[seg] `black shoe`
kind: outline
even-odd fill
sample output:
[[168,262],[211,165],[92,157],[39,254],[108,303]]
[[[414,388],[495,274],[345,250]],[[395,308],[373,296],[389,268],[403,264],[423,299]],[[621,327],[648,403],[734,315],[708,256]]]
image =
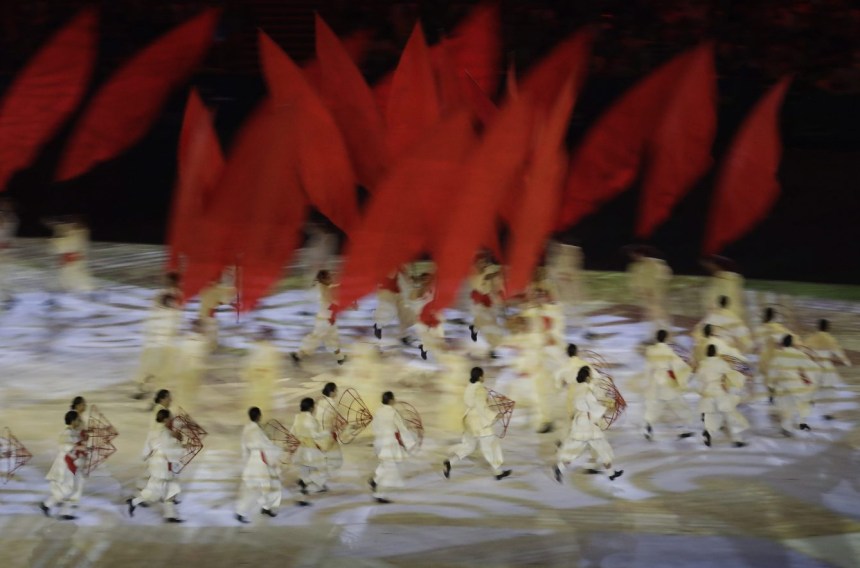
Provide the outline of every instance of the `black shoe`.
[[378,327],[375,323],[373,326],[373,330],[374,334],[377,339],[381,339],[382,335],[382,330],[378,328]]
[[701,417],[701,422],[704,422],[705,420],[705,414],[703,413],[701,413],[700,419]]
[[165,519],[165,522],[170,523],[178,524],[184,522],[184,520],[177,517],[172,517]]
[[811,427],[807,424],[806,423],[803,423],[799,424],[799,429],[803,431],[811,431]]
[[133,395],[132,394],[132,398],[136,400],[140,400],[144,398],[144,396],[145,398],[147,393],[140,392]]
[[301,361],[300,357],[295,353],[293,352],[294,353],[290,353],[291,358],[295,366],[299,366]]
[[735,441],[733,444],[734,447],[739,448],[747,446],[747,443],[740,441]]
[[312,506],[311,505],[311,503],[307,501],[303,500],[297,502],[297,506],[304,507]]
[[133,499],[128,499],[126,502],[128,506],[129,517],[133,517],[134,516],[134,512],[136,508],[136,507],[133,502]]
[[235,518],[239,523],[247,524],[251,522],[245,517],[241,515],[237,514],[236,513]]
[[554,427],[552,423],[546,423],[536,432],[541,434],[553,432],[554,428]]
[[615,470],[613,474],[609,476],[610,481],[613,481],[624,474],[624,470]]
[[683,439],[688,438],[693,436],[693,433],[691,432],[684,432],[678,435],[679,440],[680,439]]
[[595,333],[589,331],[584,334],[584,338],[587,340],[593,340],[598,339],[599,335]]
[[44,503],[40,502],[39,507],[43,513],[46,517],[50,517],[50,509]]
[[563,481],[562,473],[559,467],[555,466],[553,469],[554,478],[558,483],[562,483]]
[[262,508],[260,512],[263,514],[268,516],[274,518],[278,515],[269,509]]
[[782,428],[781,431],[782,435],[786,437],[791,437],[794,435],[789,430]]
[[495,480],[500,480],[505,478],[511,475],[512,471],[512,470],[508,469],[503,471],[499,474],[495,476]]
[[446,479],[450,479],[451,464],[449,460],[445,460],[443,463],[443,474]]
[[708,431],[704,431],[703,434],[704,439],[704,443],[707,447],[711,447],[711,436]]
[[489,358],[492,359],[499,359],[500,357],[494,350],[490,350],[489,353]]
[[835,419],[835,416],[830,414],[828,414],[823,416],[824,419],[830,421]]
[[150,506],[149,503],[145,502],[141,502],[138,506],[137,504],[138,507],[147,508]]
[[298,486],[299,484],[301,494],[306,495],[308,495],[307,485],[306,484],[303,480],[299,479],[298,482]]
[[368,480],[368,482],[373,492],[374,491],[375,493],[377,486],[377,484],[373,478],[372,478]]
[[337,360],[337,364],[339,365],[343,365],[345,362],[346,361],[346,357],[345,356],[342,358]]
[[774,404],[774,398],[773,396],[769,396],[768,399],[768,403],[772,405]]
[[408,337],[402,337],[401,339],[401,343],[405,346],[410,346],[410,338]]
[[77,517],[73,515],[65,514],[60,516],[60,519],[65,520],[73,520],[77,519]]
[[424,349],[422,344],[421,346],[419,346],[420,353],[422,360],[427,360],[427,351],[425,350]]
[[584,470],[584,473],[592,475],[602,473],[601,470],[596,469],[592,468],[588,468]]
[[471,338],[473,342],[477,342],[478,334],[479,333],[475,330],[474,325],[470,325],[469,327],[470,333]]
[[388,504],[392,503],[392,501],[388,499],[380,497],[376,497],[375,500],[377,503],[382,504]]

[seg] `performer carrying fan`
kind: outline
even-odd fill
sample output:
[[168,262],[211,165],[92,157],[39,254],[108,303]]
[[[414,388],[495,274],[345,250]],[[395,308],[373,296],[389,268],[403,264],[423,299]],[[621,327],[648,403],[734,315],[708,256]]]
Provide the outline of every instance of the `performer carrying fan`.
[[646,362],[645,375],[646,383],[644,425],[644,435],[647,440],[651,440],[653,436],[653,424],[660,419],[667,406],[684,424],[686,429],[679,434],[679,438],[686,438],[692,436],[692,411],[683,399],[691,369],[674,351],[666,342],[669,333],[661,328],[656,335],[656,344],[646,348]]
[[166,522],[171,523],[180,523],[184,521],[178,517],[175,506],[177,497],[181,492],[178,480],[178,472],[182,469],[181,460],[185,451],[180,444],[181,436],[179,432],[170,429],[171,413],[165,408],[158,410],[156,421],[160,426],[158,433],[150,442],[151,454],[146,458],[150,476],[146,486],[137,497],[126,501],[129,514],[133,518],[135,510],[138,506],[156,501],[163,503],[163,515]]
[[732,369],[728,363],[720,357],[716,345],[708,345],[706,353],[706,358],[696,370],[696,376],[701,384],[701,397],[699,409],[704,418],[704,427],[703,436],[705,445],[710,447],[714,436],[724,427],[735,447],[742,447],[746,445],[739,435],[749,428],[749,423],[737,409],[741,397],[737,392],[744,386],[745,378],[741,373]]
[[60,505],[61,520],[71,520],[76,518],[69,509],[81,484],[77,477],[84,475],[81,468],[84,464],[86,453],[85,441],[82,437],[82,429],[83,423],[80,416],[75,410],[68,410],[65,415],[64,420],[66,427],[60,435],[60,448],[56,458],[46,478],[51,482],[51,497],[39,504],[41,510],[46,516],[50,516],[50,508]]
[[248,516],[255,504],[260,505],[260,513],[275,518],[282,496],[282,488],[280,476],[280,458],[283,451],[280,447],[267,437],[260,423],[262,414],[259,408],[253,406],[248,412],[250,422],[244,427],[242,435],[242,451],[245,464],[235,518],[242,523],[249,523]]
[[338,438],[338,431],[341,427],[340,422],[343,420],[338,413],[336,398],[338,393],[337,385],[333,382],[327,382],[322,391],[322,396],[315,405],[314,415],[321,429],[331,434],[325,439],[320,441],[318,445],[324,456],[326,472],[327,477],[330,477],[340,469],[343,463],[343,456]]
[[329,491],[326,485],[327,477],[326,459],[320,446],[331,439],[331,433],[322,429],[314,415],[315,404],[313,398],[303,398],[300,403],[300,413],[295,417],[291,432],[301,443],[293,462],[300,466],[300,478],[298,482],[303,496],[297,505],[304,506],[310,505],[307,496],[311,490],[317,493]]
[[455,447],[450,457],[443,462],[443,474],[446,478],[450,477],[452,461],[456,463],[471,454],[479,444],[484,458],[493,470],[493,474],[498,481],[512,474],[512,469],[502,470],[503,456],[499,438],[494,434],[493,424],[502,417],[500,413],[490,407],[488,390],[484,387],[484,370],[478,366],[471,369],[469,381],[464,393],[464,400],[466,411],[463,418],[464,426],[464,432],[462,442]]
[[334,301],[334,290],[340,285],[335,283],[331,273],[327,270],[320,270],[317,274],[315,282],[319,295],[319,305],[315,320],[314,327],[310,334],[303,338],[299,350],[291,354],[293,361],[298,365],[301,360],[315,352],[321,345],[332,352],[335,356],[338,364],[343,364],[346,357],[341,351],[340,337],[336,323],[336,305]]
[[374,446],[379,462],[373,476],[369,481],[376,502],[383,504],[392,503],[386,496],[389,489],[403,487],[404,483],[400,474],[398,463],[404,460],[412,449],[418,446],[418,440],[406,423],[403,417],[394,407],[396,401],[394,395],[391,391],[385,391],[382,396],[382,405],[377,411],[372,424],[375,437]]

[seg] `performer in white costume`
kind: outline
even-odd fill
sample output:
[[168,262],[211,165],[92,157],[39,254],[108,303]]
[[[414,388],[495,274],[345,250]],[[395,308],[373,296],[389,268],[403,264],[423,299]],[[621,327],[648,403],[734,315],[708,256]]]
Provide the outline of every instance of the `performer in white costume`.
[[[86,427],[87,419],[86,413],[88,406],[84,397],[80,396],[75,396],[70,405],[70,410],[76,411],[81,422],[80,439],[85,446],[89,435]],[[69,503],[72,508],[77,508],[83,493],[86,478],[85,474],[75,475],[75,490],[72,496],[69,500]]]
[[493,264],[488,254],[479,254],[476,260],[471,277],[471,289],[469,303],[470,312],[472,316],[472,323],[469,328],[472,341],[477,341],[479,333],[485,339],[489,346],[491,355],[502,339],[504,331],[499,324],[499,309],[502,299],[502,287],[501,268]]
[[280,461],[283,450],[267,437],[261,425],[261,412],[259,408],[253,407],[247,412],[250,420],[243,429],[241,443],[244,466],[242,474],[242,483],[236,508],[236,520],[242,523],[249,523],[248,517],[255,507],[259,505],[261,514],[275,517],[282,498],[282,488],[280,476]]
[[635,249],[629,254],[631,261],[627,269],[630,291],[635,303],[640,306],[644,319],[650,322],[653,329],[652,333],[667,326],[670,322],[666,306],[667,289],[672,277],[672,271],[665,261],[656,257],[656,252],[647,247],[640,247]]
[[715,326],[711,324],[705,324],[695,328],[693,332],[694,345],[693,352],[693,365],[696,366],[707,357],[706,353],[708,345],[714,344],[717,347],[718,353],[735,358],[743,362],[749,361],[746,356],[734,347],[734,341],[732,337],[727,335],[725,339],[715,334]]
[[807,336],[803,341],[804,345],[815,353],[816,361],[821,367],[819,374],[820,380],[819,388],[836,388],[840,383],[840,377],[833,363],[838,361],[847,366],[851,366],[851,362],[834,336],[829,333],[829,321],[821,318],[818,322],[818,331]]
[[50,516],[50,509],[60,505],[60,518],[64,520],[71,520],[76,518],[70,510],[77,490],[80,486],[78,478],[83,475],[82,469],[86,455],[86,448],[85,441],[81,434],[83,423],[77,412],[72,409],[65,413],[64,421],[66,426],[59,438],[60,448],[46,479],[50,481],[51,489],[51,496],[39,505],[45,516]]
[[445,333],[444,322],[439,313],[428,308],[435,295],[434,286],[434,275],[430,273],[423,273],[416,278],[417,285],[413,293],[412,308],[417,317],[415,328],[419,343],[419,352],[423,360],[427,360],[428,353],[444,351],[445,347]]
[[[755,348],[758,353],[758,360],[757,371],[769,393],[770,401],[773,402],[773,386],[768,379],[770,375],[769,370],[770,361],[785,335],[795,335],[781,323],[775,321],[776,313],[772,306],[764,309],[763,318],[763,323],[755,329],[754,334]],[[724,352],[718,344],[718,352]]]
[[726,258],[715,256],[702,261],[702,264],[710,276],[703,298],[706,313],[718,306],[719,299],[724,296],[729,299],[728,307],[737,317],[741,321],[745,321],[744,298],[744,279],[733,262]]
[[727,296],[720,296],[717,300],[715,306],[710,309],[708,313],[698,325],[697,327],[701,327],[708,324],[721,328],[728,337],[730,337],[736,347],[743,353],[748,353],[752,351],[753,347],[753,342],[749,329],[744,322],[731,307],[731,299]]
[[138,391],[134,398],[141,399],[151,392],[153,384],[161,387],[172,384],[174,375],[177,346],[177,340],[182,318],[182,313],[175,297],[169,294],[161,294],[152,308],[144,324],[144,343],[136,380]]
[[198,318],[202,323],[204,332],[210,343],[210,350],[214,350],[218,347],[219,327],[217,316],[217,310],[224,305],[233,305],[237,302],[236,271],[235,267],[229,267],[224,270],[220,280],[211,282],[201,290],[199,297]]
[[443,473],[446,478],[450,477],[451,465],[472,454],[479,445],[484,458],[490,466],[496,479],[500,480],[510,475],[512,470],[508,469],[502,470],[503,456],[499,438],[494,433],[492,427],[499,417],[497,412],[491,409],[488,400],[489,396],[484,384],[484,370],[479,367],[473,367],[470,373],[469,383],[466,387],[464,394],[465,413],[463,418],[464,430],[462,442],[454,448],[450,458],[443,461]]
[[653,426],[660,418],[667,407],[682,421],[685,430],[679,434],[679,438],[686,438],[692,436],[693,413],[683,396],[687,389],[691,368],[666,343],[668,332],[660,329],[656,335],[656,344],[649,346],[645,352],[646,363],[645,374],[646,380],[644,426],[646,440],[651,440],[653,436]]
[[566,352],[567,356],[564,362],[555,373],[555,386],[558,391],[566,388],[567,392],[566,403],[565,407],[566,411],[565,421],[569,423],[574,411],[574,397],[575,389],[571,387],[576,384],[576,378],[582,368],[589,365],[587,361],[578,356],[578,346],[572,343],[567,346]]
[[302,497],[297,504],[301,506],[311,505],[307,498],[311,491],[318,493],[329,491],[326,485],[327,477],[326,459],[321,448],[331,437],[331,433],[323,430],[314,416],[314,410],[315,404],[313,398],[303,398],[300,403],[300,412],[295,418],[290,432],[299,440],[300,444],[292,462],[300,466],[300,477],[298,483]]
[[704,417],[704,428],[703,435],[705,445],[711,447],[712,439],[724,426],[734,446],[741,447],[747,445],[740,439],[740,434],[749,428],[749,423],[736,408],[741,399],[741,391],[744,386],[745,378],[740,372],[733,370],[727,362],[720,357],[716,346],[712,344],[707,347],[705,359],[696,370],[696,377],[701,385],[701,398],[699,408]]
[[53,224],[54,235],[51,244],[58,261],[57,287],[60,292],[90,292],[94,290],[94,285],[87,264],[87,260],[89,245],[89,230],[82,222],[77,220],[70,222],[65,222]]
[[9,278],[11,274],[12,251],[16,234],[18,229],[18,219],[14,212],[12,201],[4,198],[0,200],[0,303],[3,303],[8,310],[14,304],[14,296],[12,292],[12,285]]
[[276,382],[284,376],[282,356],[274,343],[274,329],[270,327],[262,327],[250,346],[242,374],[243,379],[246,383],[246,406],[258,406],[264,414],[269,415],[274,407],[275,390]]
[[776,350],[769,366],[768,383],[773,386],[776,406],[781,418],[782,435],[791,436],[795,423],[800,430],[811,431],[811,427],[806,423],[811,410],[811,404],[821,368],[806,354],[794,346],[794,337],[786,334],[781,341],[781,348]]
[[585,304],[587,300],[583,271],[583,253],[581,247],[553,242],[549,248],[549,272],[556,285],[559,295],[557,300],[563,304],[566,318],[572,325],[584,331],[587,338],[592,336],[588,331],[588,319],[585,312]]
[[399,327],[399,335],[401,342],[408,345],[408,330],[415,322],[415,316],[409,305],[409,295],[412,287],[402,270],[398,271],[389,275],[379,284],[377,292],[377,306],[374,312],[374,322],[373,326],[374,334],[377,339],[382,339],[382,331],[384,327],[391,324],[396,320]]
[[199,393],[201,378],[205,371],[210,350],[210,343],[204,332],[204,326],[200,320],[192,320],[190,329],[180,341],[176,360],[175,371],[176,383],[175,387],[176,397],[182,407],[191,412],[194,411],[200,398]]
[[[561,484],[563,472],[570,463],[578,458],[586,449],[590,450],[592,457],[597,464],[601,464],[606,472],[611,472],[608,479],[613,480],[623,475],[623,470],[612,469],[612,462],[615,456],[598,422],[608,409],[600,403],[594,393],[590,382],[591,368],[587,366],[580,369],[576,379],[577,383],[572,387],[575,391],[574,400],[574,412],[569,436],[559,449],[557,455],[557,462],[553,470],[555,479]],[[589,473],[601,473],[597,468],[593,467],[585,470]]]
[[337,404],[338,389],[336,384],[332,382],[327,382],[322,391],[322,396],[315,404],[315,417],[322,430],[330,434],[327,438],[320,440],[319,446],[324,455],[327,477],[332,477],[343,465],[343,454],[336,434]]
[[538,324],[531,318],[516,316],[510,320],[511,333],[502,344],[517,351],[511,366],[519,377],[512,383],[511,396],[516,400],[523,403],[529,410],[531,420],[538,433],[548,433],[554,429],[548,405],[548,385],[552,385],[553,377],[548,367],[550,360],[546,352],[547,337]]
[[305,357],[316,351],[321,345],[333,352],[339,365],[344,363],[346,356],[341,353],[341,345],[335,318],[334,310],[336,306],[333,297],[334,290],[338,285],[334,283],[331,273],[326,270],[322,270],[317,273],[315,284],[319,294],[319,305],[312,332],[304,337],[298,351],[290,355],[297,364]]
[[408,429],[400,415],[393,406],[395,402],[394,394],[389,390],[382,394],[382,405],[377,409],[372,422],[374,437],[374,447],[379,462],[373,476],[369,481],[375,500],[379,503],[385,504],[392,502],[387,496],[390,489],[403,487],[404,483],[400,474],[398,463],[406,459],[408,453],[416,445],[417,441]]
[[169,429],[171,417],[170,411],[163,408],[158,411],[156,421],[159,425],[156,435],[151,438],[150,453],[145,459],[148,465],[149,479],[146,486],[137,497],[127,500],[129,516],[134,517],[134,512],[138,506],[155,502],[161,502],[163,507],[163,517],[167,523],[180,523],[184,521],[179,518],[176,509],[176,499],[181,491],[176,471],[180,469],[180,460],[183,454],[183,449],[180,443],[181,435]]

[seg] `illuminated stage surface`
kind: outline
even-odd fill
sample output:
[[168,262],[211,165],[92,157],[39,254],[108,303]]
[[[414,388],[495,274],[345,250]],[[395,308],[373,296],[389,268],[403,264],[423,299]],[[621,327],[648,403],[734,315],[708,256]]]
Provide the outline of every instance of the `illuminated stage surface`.
[[[642,360],[640,342],[647,329],[624,302],[621,277],[606,273],[588,275],[590,323],[598,339],[585,341],[578,330],[569,330],[571,339],[602,354],[613,366],[612,372],[631,406],[608,436],[624,475],[614,482],[570,468],[562,486],[551,477],[557,434],[536,435],[521,408],[502,447],[513,476],[496,482],[478,454],[454,466],[451,481],[442,478],[440,462],[459,437],[459,404],[465,376],[419,358],[416,350],[387,342],[377,367],[356,350],[370,350],[371,300],[344,315],[340,328],[350,360],[340,369],[330,355],[320,352],[296,370],[290,364],[281,383],[278,418],[289,426],[302,396],[316,396],[327,379],[359,389],[373,409],[381,391],[389,388],[419,409],[428,428],[423,449],[403,467],[408,488],[392,494],[395,504],[378,505],[371,500],[366,481],[376,464],[367,434],[344,449],[344,467],[307,509],[294,506],[296,469],[284,468],[284,503],[277,518],[254,516],[251,525],[239,526],[232,515],[241,470],[239,440],[244,419],[243,386],[237,377],[248,335],[262,322],[276,326],[283,353],[294,350],[311,325],[316,300],[307,291],[286,290],[266,300],[260,311],[238,323],[231,313],[220,313],[222,348],[212,357],[202,397],[192,414],[209,432],[205,449],[181,476],[184,525],[163,525],[157,504],[129,519],[123,501],[134,493],[145,468],[140,456],[150,417],[147,404],[130,398],[141,345],[140,327],[157,285],[163,251],[155,246],[95,245],[91,265],[105,293],[99,303],[86,298],[61,298],[59,308],[46,308],[44,287],[50,276],[44,241],[29,240],[16,249],[15,284],[20,302],[0,317],[0,427],[7,425],[35,456],[7,485],[0,485],[0,566],[206,566],[619,566],[775,566],[780,567],[857,566],[860,555],[860,447],[858,369],[839,367],[847,386],[815,407],[810,423],[814,431],[783,439],[762,394],[741,409],[753,425],[745,448],[733,449],[722,434],[708,450],[698,437],[677,441],[675,426],[657,426],[657,440],[646,443],[640,431],[642,404],[636,378]],[[50,492],[45,476],[56,453],[56,438],[71,397],[79,393],[98,406],[119,430],[118,452],[88,480],[76,522],[46,519],[36,506]],[[750,311],[770,301],[790,307],[806,333],[816,318],[826,316],[854,363],[860,362],[860,304],[855,287],[782,286],[782,292],[811,291],[817,298],[747,293]],[[689,328],[700,315],[699,279],[675,278],[671,297],[675,325]],[[491,388],[513,394],[503,359],[485,363]],[[475,350],[463,325],[449,325],[450,345]],[[451,357],[443,361],[450,368],[474,364]],[[447,318],[465,317],[451,310]]]

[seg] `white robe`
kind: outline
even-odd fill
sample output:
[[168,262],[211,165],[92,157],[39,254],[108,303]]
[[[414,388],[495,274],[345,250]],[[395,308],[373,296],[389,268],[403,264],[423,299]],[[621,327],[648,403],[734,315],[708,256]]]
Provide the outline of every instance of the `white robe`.
[[646,348],[646,364],[645,375],[647,381],[645,395],[645,413],[644,417],[646,424],[653,424],[658,421],[667,405],[683,422],[685,426],[690,426],[692,421],[692,412],[683,399],[683,394],[687,386],[691,370],[689,366],[665,343],[659,343]]
[[408,328],[415,324],[415,315],[409,305],[408,296],[411,286],[402,273],[398,271],[396,278],[398,292],[380,287],[377,292],[377,306],[374,312],[374,324],[381,329],[397,320],[399,327],[399,334],[401,338],[406,337]]
[[475,451],[477,445],[479,445],[483,456],[492,469],[495,475],[500,474],[503,461],[503,456],[499,440],[493,432],[493,426],[497,418],[497,412],[490,408],[488,398],[488,391],[480,381],[475,383],[469,383],[466,387],[464,394],[465,413],[463,417],[464,429],[462,442],[454,448],[452,461],[460,461]]
[[[474,327],[487,342],[492,350],[498,346],[505,332],[499,324],[499,304],[498,292],[495,288],[493,274],[499,271],[500,267],[491,265],[484,268],[481,272],[472,275],[471,284],[471,292],[469,302],[469,307]],[[485,305],[488,299],[490,306]]]
[[587,318],[584,310],[586,299],[583,271],[583,256],[582,249],[576,246],[554,243],[550,251],[549,270],[552,278],[556,283],[559,295],[558,300],[564,305],[566,318],[574,325],[578,327],[587,327]]
[[280,461],[283,451],[280,447],[269,439],[258,423],[250,422],[243,429],[241,442],[243,459],[245,464],[242,474],[242,482],[236,512],[244,518],[250,514],[255,505],[273,512],[280,506],[282,495],[282,487],[280,477]]
[[86,454],[85,447],[80,431],[67,428],[59,435],[60,447],[51,468],[45,478],[50,481],[51,491],[51,496],[43,503],[50,508],[60,504],[62,507],[61,514],[68,514],[67,508],[73,505],[80,496],[76,494],[84,474],[81,468],[84,466]]
[[175,398],[183,408],[190,412],[194,410],[199,397],[199,390],[201,378],[205,371],[207,359],[210,351],[210,343],[203,333],[189,332],[180,343],[177,355],[175,368],[176,384],[174,388]]
[[607,468],[611,466],[614,456],[613,452],[605,437],[604,431],[599,427],[598,422],[608,410],[597,399],[589,382],[573,384],[574,396],[574,412],[569,435],[560,448],[557,455],[558,469],[564,469],[566,465],[578,458],[584,450],[589,449],[594,460]]
[[300,478],[310,489],[319,490],[323,489],[328,478],[325,457],[320,446],[326,444],[332,434],[321,429],[319,424],[311,412],[300,412],[295,418],[291,430],[294,436],[300,441],[300,445],[292,461],[300,466],[301,473]]
[[722,270],[715,273],[710,277],[707,288],[704,295],[704,302],[705,310],[709,311],[717,307],[720,296],[726,296],[729,300],[729,308],[742,322],[745,316],[744,293],[744,281],[743,276],[737,273]]
[[337,401],[324,396],[316,401],[314,415],[322,431],[332,434],[324,439],[320,440],[319,444],[320,448],[323,452],[328,476],[332,476],[336,471],[340,469],[343,463],[343,456],[340,444],[336,438],[335,433],[337,413],[336,409]]
[[734,441],[739,441],[738,435],[749,428],[749,423],[741,413],[736,408],[741,399],[740,392],[745,382],[745,377],[740,373],[732,369],[728,363],[718,356],[705,358],[696,370],[696,377],[701,386],[701,398],[699,406],[700,413],[704,414],[704,422],[705,430],[712,436],[719,432],[724,423],[727,427],[730,437]]
[[149,474],[149,480],[139,496],[132,501],[135,506],[141,503],[163,502],[163,518],[176,518],[175,499],[181,492],[176,471],[180,468],[180,459],[184,454],[184,450],[171,431],[162,423],[157,433],[150,440],[151,452],[146,460]]
[[374,480],[377,485],[376,494],[380,495],[386,489],[405,486],[397,464],[408,457],[408,452],[416,445],[417,441],[408,429],[399,413],[390,405],[381,405],[376,411],[372,424],[374,436],[374,446],[379,462],[374,474]]
[[812,401],[819,377],[820,367],[805,353],[794,347],[783,347],[776,350],[769,366],[768,382],[774,390],[775,402],[781,417],[781,427],[787,431],[798,423],[803,423],[810,414]]
[[[305,356],[313,353],[321,346],[335,353],[339,353],[341,347],[339,335],[336,323],[331,323],[333,298],[333,290],[336,285],[327,285],[317,282],[315,286],[319,295],[319,307],[314,322],[313,330],[303,338],[299,351],[299,356]],[[343,359],[340,354],[337,359]]]
[[728,308],[719,308],[713,308],[696,328],[701,328],[708,324],[719,327],[733,342],[742,352],[750,352],[753,348],[753,343],[750,331],[742,319],[738,316],[736,312]]
[[840,379],[838,372],[835,367],[834,361],[840,361],[843,365],[848,366],[852,365],[850,361],[836,339],[830,333],[820,331],[807,336],[804,340],[804,344],[814,352],[816,357],[816,361],[821,368],[819,373],[820,381],[820,387],[827,388],[833,388],[839,385]]
[[666,327],[669,320],[666,305],[667,289],[673,273],[667,263],[660,259],[644,257],[628,265],[629,287],[635,303],[641,307],[647,320],[651,322],[652,333],[659,329]]
[[94,285],[87,264],[87,257],[89,245],[89,230],[82,227],[60,226],[55,228],[55,236],[52,240],[51,244],[54,252],[57,256],[58,262],[57,284],[60,291],[73,292],[88,292],[94,290]]
[[203,326],[203,331],[206,336],[211,348],[214,349],[218,344],[219,326],[216,314],[218,308],[222,305],[228,305],[237,300],[237,291],[229,276],[226,276],[221,282],[214,282],[205,287],[199,294],[199,299],[198,318]]
[[155,385],[158,389],[173,385],[177,347],[177,339],[182,318],[182,312],[176,308],[170,308],[157,305],[152,307],[144,325],[144,341],[137,378],[137,382],[142,393],[150,390],[149,385]]

